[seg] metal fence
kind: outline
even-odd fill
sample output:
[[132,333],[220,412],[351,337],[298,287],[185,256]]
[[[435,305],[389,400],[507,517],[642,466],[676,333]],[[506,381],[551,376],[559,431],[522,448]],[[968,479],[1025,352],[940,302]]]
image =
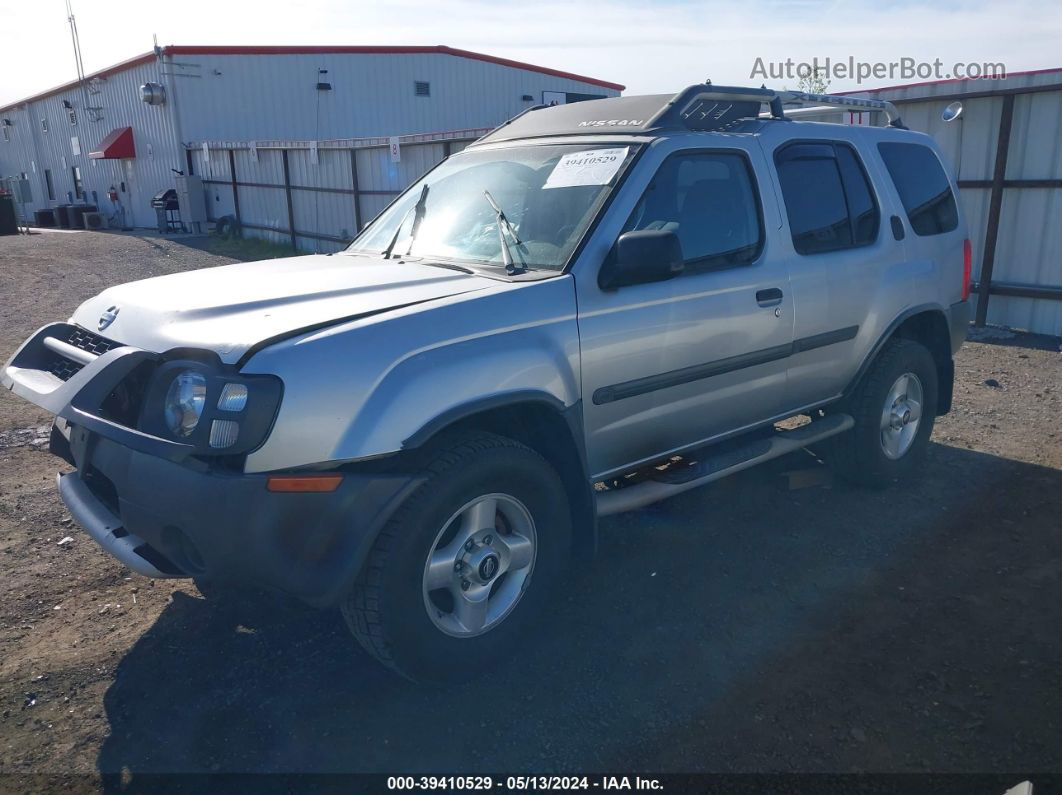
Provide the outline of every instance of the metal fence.
[[447,156],[460,150],[490,130],[471,129],[447,132],[401,136],[394,139],[384,137],[319,141],[211,141],[188,144],[186,150],[188,172],[202,177],[208,200],[208,214],[212,222],[229,215],[250,235],[289,245],[297,249],[324,252],[340,250],[402,190]]

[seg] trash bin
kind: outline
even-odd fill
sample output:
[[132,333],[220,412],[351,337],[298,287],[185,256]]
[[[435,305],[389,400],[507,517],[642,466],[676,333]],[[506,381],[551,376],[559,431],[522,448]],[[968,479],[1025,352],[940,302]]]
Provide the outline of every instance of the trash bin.
[[0,235],[13,235],[18,233],[19,229],[13,199],[10,195],[0,195]]

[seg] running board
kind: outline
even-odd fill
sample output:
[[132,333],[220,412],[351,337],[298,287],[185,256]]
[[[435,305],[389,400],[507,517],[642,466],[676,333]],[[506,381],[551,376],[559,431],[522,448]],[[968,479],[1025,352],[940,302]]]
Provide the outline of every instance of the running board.
[[757,439],[725,451],[713,453],[711,448],[705,448],[705,457],[691,466],[676,472],[664,471],[648,479],[626,487],[614,488],[596,494],[597,516],[606,516],[634,510],[717,480],[764,462],[787,454],[853,428],[854,418],[847,414],[834,414],[812,422],[793,430],[775,431],[771,436]]

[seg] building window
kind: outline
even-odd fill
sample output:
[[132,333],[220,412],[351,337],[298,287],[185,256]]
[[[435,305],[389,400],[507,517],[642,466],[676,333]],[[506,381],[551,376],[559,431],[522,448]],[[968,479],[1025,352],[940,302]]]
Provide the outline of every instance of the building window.
[[430,96],[430,83],[425,81],[415,81],[415,96],[422,96],[426,97]]
[[958,216],[956,204],[949,180],[936,154],[925,145],[904,143],[879,143],[878,148],[898,192],[914,232],[920,236],[936,235],[952,231],[957,228]]
[[830,142],[789,144],[775,154],[778,177],[786,208],[794,247],[797,253],[804,255],[831,252],[870,244],[877,239],[880,213],[864,171],[854,151],[848,146]]
[[41,118],[40,120],[42,132],[47,133],[49,128],[48,127],[48,122],[46,118]]
[[679,237],[687,270],[710,270],[747,265],[756,260],[763,246],[764,235],[759,201],[747,159],[742,155],[730,152],[698,152],[672,155],[659,169],[628,220],[623,231],[650,229],[671,230]]
[[45,168],[44,173],[47,194],[49,201],[54,201],[55,199],[54,187],[52,177],[51,170]]
[[84,198],[84,192],[80,169],[77,165],[71,168],[73,180],[75,198],[80,200]]

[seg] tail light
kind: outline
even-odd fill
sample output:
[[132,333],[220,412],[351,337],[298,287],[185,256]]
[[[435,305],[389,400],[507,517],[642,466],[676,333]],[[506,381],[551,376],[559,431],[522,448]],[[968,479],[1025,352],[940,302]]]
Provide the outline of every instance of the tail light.
[[972,267],[972,250],[970,241],[966,238],[963,245],[963,268],[962,291],[962,300],[967,300],[970,294],[970,290]]

